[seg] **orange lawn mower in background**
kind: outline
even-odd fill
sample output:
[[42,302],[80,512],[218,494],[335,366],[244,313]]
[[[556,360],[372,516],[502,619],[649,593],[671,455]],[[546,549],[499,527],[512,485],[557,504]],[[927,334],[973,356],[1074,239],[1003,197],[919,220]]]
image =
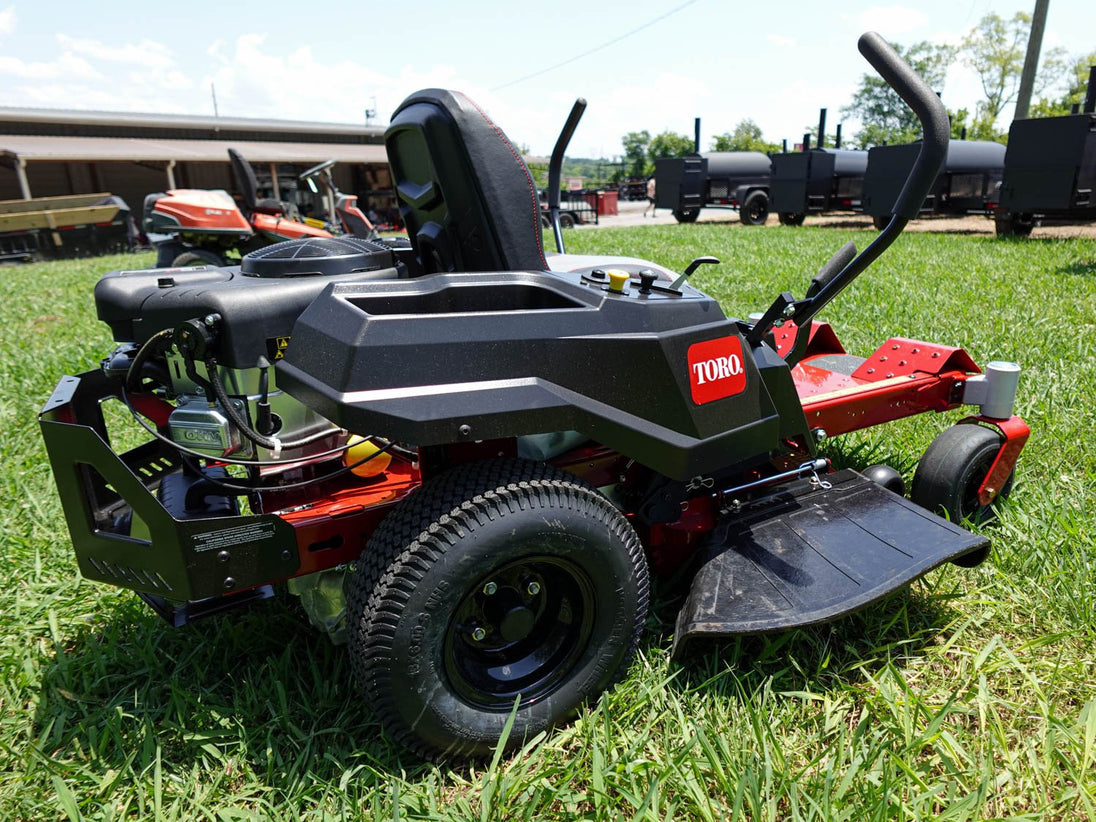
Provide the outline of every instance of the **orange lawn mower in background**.
[[316,191],[312,178],[320,174],[325,190],[325,202],[330,203],[329,222],[303,218],[295,203],[258,196],[258,183],[251,165],[234,149],[227,149],[240,194],[240,203],[222,189],[175,189],[146,196],[143,212],[143,230],[150,235],[161,235],[152,241],[158,251],[156,267],[225,266],[259,248],[287,240],[331,237],[344,233],[369,239],[376,236],[373,226],[357,206],[357,197],[338,193],[330,174],[334,159],[318,165],[300,175]]

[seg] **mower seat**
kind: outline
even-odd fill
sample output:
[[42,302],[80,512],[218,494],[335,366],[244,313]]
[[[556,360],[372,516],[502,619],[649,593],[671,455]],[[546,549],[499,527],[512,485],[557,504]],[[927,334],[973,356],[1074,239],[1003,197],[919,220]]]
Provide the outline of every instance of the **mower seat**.
[[278,200],[267,198],[257,198],[258,183],[251,165],[236,150],[229,148],[228,152],[232,169],[240,192],[242,201],[248,215],[255,212],[270,214],[276,216],[287,216],[286,204]]
[[517,150],[487,115],[462,93],[429,88],[411,95],[396,109],[385,135],[386,150],[402,217],[422,273],[469,271],[547,270],[541,234],[541,211],[533,178]]

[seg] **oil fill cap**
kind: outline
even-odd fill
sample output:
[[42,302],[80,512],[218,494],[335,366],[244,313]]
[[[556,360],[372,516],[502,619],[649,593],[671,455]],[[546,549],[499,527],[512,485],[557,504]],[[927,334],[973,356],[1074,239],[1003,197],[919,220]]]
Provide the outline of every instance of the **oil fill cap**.
[[611,269],[607,271],[609,278],[609,291],[617,293],[624,293],[628,283],[630,276],[627,272],[616,269]]

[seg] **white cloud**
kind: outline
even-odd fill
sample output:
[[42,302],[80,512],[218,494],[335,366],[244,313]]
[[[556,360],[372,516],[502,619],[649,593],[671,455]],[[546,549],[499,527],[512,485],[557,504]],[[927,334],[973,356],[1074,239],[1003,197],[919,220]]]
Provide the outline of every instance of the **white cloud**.
[[163,44],[148,40],[116,46],[108,45],[96,40],[81,38],[74,38],[64,34],[58,34],[57,39],[64,51],[74,53],[95,60],[122,63],[132,63],[143,67],[166,68],[175,65],[175,60],[169,48]]
[[7,34],[14,32],[17,20],[14,6],[8,6],[0,11],[0,35]]
[[86,80],[103,79],[101,75],[85,60],[77,56],[66,53],[51,61],[28,62],[14,57],[0,56],[0,76],[7,75],[20,80],[37,81],[45,81],[63,78],[74,80],[88,79]]
[[769,34],[767,37],[768,42],[779,48],[793,48],[797,46],[797,42],[795,38],[777,34]]
[[916,9],[904,6],[873,7],[865,10],[859,15],[858,23],[862,31],[877,31],[892,42],[901,35],[906,34],[927,24],[929,20],[924,13]]

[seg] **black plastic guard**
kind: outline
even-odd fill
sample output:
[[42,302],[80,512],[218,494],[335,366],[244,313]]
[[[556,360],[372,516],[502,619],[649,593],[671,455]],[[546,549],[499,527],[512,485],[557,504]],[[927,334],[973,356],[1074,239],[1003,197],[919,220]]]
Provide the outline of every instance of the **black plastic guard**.
[[687,598],[677,617],[672,655],[679,658],[690,639],[770,632],[828,621],[871,604],[947,561],[989,546],[988,538],[970,533],[891,492],[849,469],[824,477],[830,488],[805,485],[744,506],[741,514],[724,518],[714,531]]

